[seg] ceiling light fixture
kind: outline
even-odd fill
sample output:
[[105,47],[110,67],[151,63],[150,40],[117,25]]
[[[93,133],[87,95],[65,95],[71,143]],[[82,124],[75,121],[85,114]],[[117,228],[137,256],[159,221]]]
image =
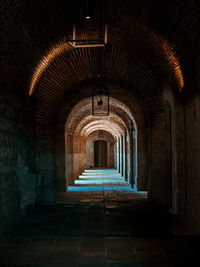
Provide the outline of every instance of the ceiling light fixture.
[[107,25],[105,22],[105,20],[102,12],[103,8],[102,4],[96,5],[95,5],[91,2],[87,1],[87,5],[83,6],[78,9],[74,6],[74,16],[72,24],[72,30],[68,32],[66,40],[69,44],[75,48],[90,47],[103,47],[107,44],[108,34],[107,29]]
[[106,86],[102,84],[99,84],[94,87],[93,86],[92,93],[92,115],[95,116],[109,116],[110,109],[109,108],[109,90]]

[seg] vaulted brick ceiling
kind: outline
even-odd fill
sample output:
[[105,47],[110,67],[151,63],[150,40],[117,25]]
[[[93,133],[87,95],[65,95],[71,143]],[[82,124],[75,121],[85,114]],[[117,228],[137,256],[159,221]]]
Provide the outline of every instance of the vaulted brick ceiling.
[[[199,6],[197,2],[188,0],[184,1],[178,0],[174,1],[148,0],[143,1],[131,0],[112,0],[106,1],[100,0],[92,1],[97,7],[101,5],[103,12],[103,18],[108,24],[108,44],[106,48],[90,48],[70,50],[65,49],[46,65],[34,88],[40,103],[53,108],[65,92],[65,91],[81,81],[93,78],[100,74],[104,79],[117,80],[126,84],[143,101],[154,106],[155,102],[160,103],[160,81],[165,78],[177,90],[183,86],[181,79],[182,71],[184,80],[187,80],[186,70],[195,45],[195,37],[198,33],[199,15]],[[0,4],[1,11],[0,21],[2,29],[1,34],[1,50],[3,66],[1,70],[1,77],[7,88],[11,88],[18,93],[22,91],[28,93],[32,78],[40,63],[58,44],[62,43],[72,26],[72,15],[74,8],[82,10],[86,2],[78,0],[73,1],[35,0],[18,0],[14,1],[4,0]]]
[[78,103],[72,110],[70,114],[67,119],[65,129],[66,134],[80,136],[88,136],[92,132],[98,130],[105,130],[111,133],[116,137],[124,133],[125,128],[128,132],[130,128],[130,122],[131,118],[135,124],[134,118],[131,112],[126,105],[121,102],[116,100],[117,99],[110,98],[110,112],[109,116],[91,116],[92,105],[91,98],[86,98]]

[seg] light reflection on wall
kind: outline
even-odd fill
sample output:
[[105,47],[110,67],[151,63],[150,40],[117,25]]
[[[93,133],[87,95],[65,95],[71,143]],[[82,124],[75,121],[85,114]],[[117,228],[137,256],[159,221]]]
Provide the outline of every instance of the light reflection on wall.
[[179,90],[179,92],[181,92],[184,85],[184,81],[182,71],[179,60],[178,59],[173,50],[166,41],[164,41],[162,47],[163,47],[163,51],[165,52],[167,60],[168,60],[170,65],[171,65],[174,72],[175,77],[178,84]]
[[40,61],[37,66],[33,74],[30,85],[29,92],[30,97],[33,93],[38,82],[43,74],[51,63],[58,57],[65,52],[71,49],[73,49],[65,40],[62,41],[51,48],[47,53]]
[[[181,92],[184,85],[184,81],[182,71],[179,60],[178,59],[173,48],[171,46],[166,40],[157,34],[153,32],[148,32],[149,34],[148,38],[152,41],[148,44],[153,47],[151,48],[156,51],[156,50],[160,52],[158,53],[160,54],[156,53],[156,56],[161,59],[160,64],[164,64],[164,68],[170,68],[173,72],[174,77],[175,75],[175,80],[177,81],[177,85],[180,92]],[[62,54],[74,48],[68,44],[65,40],[64,40],[59,43],[53,46],[47,53],[40,61],[37,66],[32,76],[32,77],[29,89],[29,93],[30,97],[33,94],[36,87],[39,81],[46,70],[53,61]],[[164,62],[163,60],[164,57]]]

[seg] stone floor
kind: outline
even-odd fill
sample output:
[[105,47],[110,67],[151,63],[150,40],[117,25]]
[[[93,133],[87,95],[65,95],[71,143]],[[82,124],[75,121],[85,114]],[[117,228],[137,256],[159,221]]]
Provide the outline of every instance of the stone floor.
[[57,199],[58,203],[63,204],[71,204],[84,206],[95,207],[115,208],[120,207],[126,208],[136,206],[139,199],[140,207],[143,203],[147,204],[147,192],[137,192],[131,188],[131,187],[118,172],[114,169],[91,169],[86,171],[81,175],[80,175],[78,180],[76,180],[74,186],[68,186],[68,193],[61,193],[57,194]]
[[58,194],[58,203],[54,206],[46,206],[30,207],[25,221],[19,223],[9,232],[3,235],[0,239],[0,267],[32,267],[36,266],[77,267],[101,267],[105,266],[110,267],[165,267],[200,266],[199,254],[200,252],[200,236],[195,236],[173,235],[171,230],[173,223],[172,217],[164,209],[152,207],[148,202],[146,192],[138,193],[130,188],[116,172],[116,179],[112,176],[103,177],[102,181],[98,175],[83,175],[67,193]]

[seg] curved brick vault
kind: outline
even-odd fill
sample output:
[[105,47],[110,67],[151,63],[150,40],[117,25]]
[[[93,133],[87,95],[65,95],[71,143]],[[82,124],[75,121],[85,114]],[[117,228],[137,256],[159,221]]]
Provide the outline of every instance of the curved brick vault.
[[[141,40],[155,55],[154,59],[150,56],[145,55],[144,62],[147,61],[149,66],[150,66],[150,70],[153,69],[164,77],[171,82],[171,79],[181,92],[184,85],[183,77],[181,67],[179,61],[174,52],[173,49],[166,40],[156,33],[147,28],[142,25],[138,26],[137,24],[135,31],[128,32],[126,35],[121,38],[125,39],[128,38],[131,43],[131,36],[138,35],[138,31],[142,35],[137,36],[137,40]],[[38,83],[42,77],[51,65],[51,64],[55,64],[56,60],[63,56],[63,54],[67,54],[66,58],[65,56],[66,65],[70,65],[72,71],[76,69],[76,65],[77,63],[73,57],[77,57],[77,55],[73,56],[74,48],[67,44],[68,43],[64,40],[52,47],[47,53],[41,60],[37,66],[33,74],[29,90],[29,95],[33,94],[36,88]],[[102,56],[108,56],[109,46],[107,46],[106,49],[95,49],[96,51],[93,56],[97,58],[95,60],[98,65],[104,65],[104,59],[102,60],[97,57]],[[133,56],[136,52],[136,46],[131,47],[127,47],[126,42],[124,46],[124,44],[119,44],[114,40],[110,38],[110,42],[113,47],[120,45],[121,49],[124,49],[130,52],[133,60]],[[87,52],[88,49],[80,49],[81,53],[80,55],[84,63],[86,62]],[[97,71],[91,68],[90,70],[91,74]],[[118,52],[120,57],[123,52],[119,50]],[[158,63],[162,68],[157,69]],[[146,39],[140,39],[144,37],[145,35]],[[147,48],[145,47],[144,51],[147,51]],[[93,48],[88,50],[94,50]],[[138,59],[136,59],[138,65]],[[92,66],[86,66],[89,68]],[[89,58],[88,62],[91,60]]]
[[[164,204],[172,211],[196,224],[200,224],[199,193],[199,132],[199,108],[199,62],[200,6],[198,0],[146,0],[142,1],[132,0],[95,0],[90,2],[97,4],[102,3],[102,23],[108,23],[108,44],[104,47],[73,49],[66,41],[67,35],[72,29],[74,8],[83,10],[85,1],[79,0],[68,1],[64,0],[29,0],[2,0],[0,4],[1,41],[0,46],[1,61],[0,74],[1,78],[2,124],[2,132],[0,137],[2,144],[1,193],[0,200],[2,207],[0,211],[5,225],[14,218],[19,209],[17,201],[19,184],[15,177],[18,166],[29,174],[27,169],[42,177],[41,196],[43,203],[54,204],[56,187],[66,190],[65,172],[77,176],[85,166],[84,160],[85,144],[88,138],[94,141],[98,136],[99,131],[103,131],[105,140],[111,145],[114,138],[118,151],[122,150],[127,133],[127,145],[130,149],[130,141],[137,129],[137,142],[134,143],[138,161],[138,190],[148,190],[149,198],[157,204]],[[92,118],[91,113],[91,106],[88,100],[90,98],[92,89],[99,81],[104,83],[109,89],[111,100],[111,112],[109,118]],[[73,165],[65,161],[66,153],[80,157],[78,171],[74,172]],[[123,156],[118,153],[118,162],[123,161]],[[134,120],[133,128],[129,119]],[[81,150],[84,155],[79,155]]]
[[[126,128],[130,125],[130,120],[131,118],[135,125],[135,121],[134,118],[130,110],[125,104],[118,100],[114,99],[111,96],[109,100],[110,111],[110,115],[108,116],[103,116],[103,118],[98,116],[92,116],[92,101],[91,103],[92,98],[90,97],[79,102],[72,110],[66,122],[66,124],[65,131],[68,133],[77,135],[81,135],[88,134],[89,133],[85,133],[91,128],[88,128],[90,124],[91,123],[95,121],[100,126],[103,120],[105,123],[102,124],[102,126],[105,126],[109,124],[114,122],[118,124],[121,129]],[[101,123],[98,123],[98,121],[101,121]]]
[[[157,74],[170,81],[181,90],[184,84],[182,70],[176,51],[180,46],[184,39],[183,33],[179,30],[178,34],[175,28],[173,33],[171,28],[175,26],[173,14],[180,8],[183,14],[180,13],[178,18],[176,13],[176,21],[180,20],[181,28],[184,28],[184,35],[189,32],[198,19],[198,14],[194,10],[195,5],[194,1],[184,1],[184,3],[177,1],[168,5],[164,3],[159,7],[165,9],[165,13],[163,17],[162,24],[160,21],[160,26],[166,26],[164,19],[167,17],[169,32],[163,32],[156,29],[153,22],[152,25],[148,25],[150,21],[148,19],[150,9],[156,13],[160,11],[154,10],[155,6],[149,2],[141,6],[138,2],[136,7],[130,0],[123,3],[119,1],[115,1],[115,5],[112,0],[107,3],[106,7],[103,11],[103,21],[109,23],[108,34],[108,42],[114,46],[117,46],[128,51],[132,54],[136,54],[144,60]],[[66,43],[65,37],[64,39],[51,46],[36,65],[34,73],[32,77],[29,89],[29,93],[31,96],[34,92],[38,83],[51,64],[64,53],[73,49],[71,46]],[[134,11],[142,8],[143,20],[137,20],[138,16]],[[121,19],[120,23],[114,19],[118,13]],[[74,61],[69,58],[68,60],[73,69]],[[183,21],[182,17],[184,13],[188,14],[187,18]],[[85,61],[84,57],[87,55],[81,51],[81,58]],[[76,1],[80,8],[82,7],[83,3]],[[67,30],[70,30],[70,22],[67,26]],[[69,4],[68,12],[70,13],[71,8]],[[120,31],[120,38],[117,36]],[[135,46],[131,46],[133,42]]]
[[[103,20],[109,24],[109,32],[108,43],[120,47],[127,50],[143,59],[155,72],[172,81],[177,85],[181,86],[180,75],[179,60],[181,66],[185,67],[183,62],[181,56],[186,56],[181,47],[186,48],[185,51],[190,51],[191,44],[187,40],[193,40],[196,35],[198,29],[199,15],[199,6],[195,0],[189,0],[183,1],[179,0],[163,2],[157,0],[152,2],[147,0],[141,2],[139,1],[127,0],[123,1],[117,0],[111,0],[107,1],[99,1],[107,4],[102,8],[103,14]],[[65,51],[69,49],[69,47],[62,48],[63,41],[65,42],[66,33],[70,31],[72,26],[72,17],[74,5],[83,8],[84,1],[76,0],[72,2],[60,1],[56,6],[54,0],[40,2],[39,0],[29,2],[20,0],[11,3],[7,0],[4,0],[0,5],[5,14],[1,19],[7,27],[3,28],[2,41],[2,48],[6,49],[10,47],[14,49],[15,53],[9,53],[4,60],[7,67],[3,72],[2,76],[6,78],[8,74],[13,77],[17,88],[21,87],[32,90],[38,84],[38,80],[42,81],[42,76],[48,68],[49,64],[53,64],[55,58]],[[18,69],[12,67],[12,59],[16,62]],[[20,46],[13,46],[20,41]],[[14,83],[9,81],[10,88]],[[48,56],[51,50],[53,55]],[[47,14],[44,16],[44,8]]]
[[[85,150],[86,136],[79,136],[83,127],[83,133],[86,125],[93,121],[91,117],[91,104],[88,104],[88,95],[91,95],[91,89],[95,86],[99,79],[105,83],[109,87],[111,100],[111,122],[119,125],[118,133],[111,132],[114,135],[119,137],[120,129],[127,129],[128,134],[130,127],[130,117],[134,121],[134,125],[137,126],[137,137],[138,179],[138,189],[143,190],[147,189],[148,177],[148,141],[147,130],[148,124],[151,124],[152,137],[151,146],[151,151],[157,153],[163,150],[164,113],[161,92],[157,83],[152,83],[158,90],[159,94],[155,95],[146,95],[145,99],[139,96],[137,90],[130,85],[115,79],[107,79],[102,77],[98,78],[85,80],[74,85],[59,96],[59,100],[52,98],[55,103],[52,105],[49,101],[47,107],[45,101],[48,100],[45,96],[45,86],[38,93],[38,104],[36,113],[37,127],[39,163],[39,167],[47,183],[46,188],[49,184],[48,180],[55,181],[56,175],[57,189],[59,191],[66,190],[66,181],[65,177],[68,177],[67,182],[72,184],[75,176],[76,179],[79,173],[85,168],[85,162],[82,160],[77,160],[83,164],[76,164],[79,169],[74,170],[74,158],[84,158]],[[107,123],[102,124],[88,130],[88,135],[95,130],[108,130]],[[68,158],[66,162],[65,158],[65,143],[67,147]],[[65,140],[64,133],[68,129],[67,141]],[[154,131],[159,124],[160,131]],[[76,134],[72,137],[72,133],[76,130]],[[72,117],[76,110],[77,110],[76,116]],[[55,170],[50,168],[55,165]],[[83,155],[79,155],[81,150]],[[48,167],[44,167],[44,162]],[[75,144],[72,148],[70,145]],[[144,82],[141,79],[141,84]],[[76,154],[75,157],[71,154]],[[162,169],[162,165],[159,167]],[[76,142],[82,140],[81,142]]]

